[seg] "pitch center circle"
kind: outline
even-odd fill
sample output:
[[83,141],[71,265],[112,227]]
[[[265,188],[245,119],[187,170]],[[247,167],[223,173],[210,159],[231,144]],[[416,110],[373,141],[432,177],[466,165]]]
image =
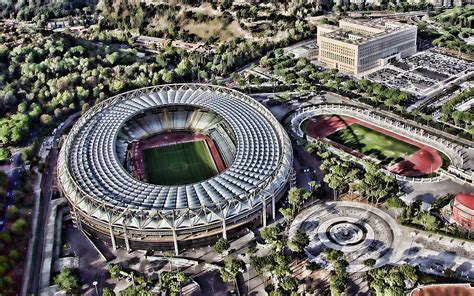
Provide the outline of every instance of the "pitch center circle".
[[171,164],[170,163],[169,169],[174,172],[181,172],[187,169],[188,169],[188,164],[185,162],[176,162]]

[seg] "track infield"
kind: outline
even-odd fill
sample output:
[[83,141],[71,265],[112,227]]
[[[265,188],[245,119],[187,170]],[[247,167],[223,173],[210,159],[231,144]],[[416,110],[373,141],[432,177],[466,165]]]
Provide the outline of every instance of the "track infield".
[[145,173],[149,183],[164,185],[178,185],[195,183],[209,178],[217,174],[216,168],[210,155],[206,142],[202,141],[197,141],[187,142],[164,146],[146,149],[143,150],[143,156]]
[[327,138],[352,149],[360,152],[367,156],[380,160],[382,165],[389,165],[403,160],[420,149],[418,147],[394,138],[388,135],[361,125],[357,123],[354,123],[332,134],[330,134]]
[[303,123],[303,131],[313,138],[326,138],[350,150],[358,152],[377,159],[390,171],[402,175],[413,177],[424,176],[432,173],[439,169],[443,163],[440,153],[436,149],[412,140],[368,123],[349,117],[332,115],[334,116],[322,116],[310,119]]

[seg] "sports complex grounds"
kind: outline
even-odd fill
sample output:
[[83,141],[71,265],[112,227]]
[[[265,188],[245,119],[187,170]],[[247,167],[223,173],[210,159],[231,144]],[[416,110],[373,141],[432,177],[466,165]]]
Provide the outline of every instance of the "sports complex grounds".
[[331,144],[340,148],[352,154],[362,157],[369,157],[385,167],[391,172],[407,176],[414,177],[429,175],[437,171],[444,163],[448,161],[444,154],[433,148],[408,138],[354,118],[345,116],[333,116],[320,116],[309,119],[303,123],[303,128],[307,134],[314,138],[324,139]]

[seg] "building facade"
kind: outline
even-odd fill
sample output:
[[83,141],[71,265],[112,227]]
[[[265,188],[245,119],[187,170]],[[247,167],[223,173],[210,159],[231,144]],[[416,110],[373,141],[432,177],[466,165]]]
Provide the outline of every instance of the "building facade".
[[364,21],[349,19],[344,19],[339,21],[339,26],[325,25],[318,26],[317,41],[319,48],[319,53],[318,60],[329,67],[337,69],[342,72],[354,75],[359,75],[375,69],[381,68],[392,60],[409,56],[416,53],[417,28],[414,26],[391,21]]
[[474,229],[474,194],[462,193],[456,194],[456,196],[452,204],[452,218],[456,223],[465,228]]

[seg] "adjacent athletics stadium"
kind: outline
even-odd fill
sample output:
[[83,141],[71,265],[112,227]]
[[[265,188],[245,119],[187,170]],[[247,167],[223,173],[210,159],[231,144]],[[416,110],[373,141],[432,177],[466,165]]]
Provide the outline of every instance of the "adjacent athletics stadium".
[[[361,153],[364,157],[368,156],[375,160],[380,164],[386,167],[391,172],[410,177],[418,177],[428,175],[437,171],[442,166],[444,154],[433,148],[411,139],[406,136],[402,136],[372,124],[347,116],[328,115],[314,117],[309,119],[304,122],[302,127],[306,134],[314,138],[324,138],[332,144],[353,154]],[[449,161],[446,156],[445,163]]]
[[453,178],[460,182],[467,182],[472,183],[474,179],[472,156],[471,158],[472,148],[463,143],[455,142],[443,136],[436,134],[429,130],[397,118],[359,104],[321,103],[300,108],[288,118],[293,133],[297,136],[312,141],[322,141],[357,157],[370,160],[381,165],[384,172],[403,181],[407,180],[419,182],[429,181],[432,175],[438,175],[441,177],[432,179]]
[[70,204],[71,216],[76,226],[88,234],[109,243],[113,248],[152,250],[180,249],[211,244],[220,237],[236,236],[244,232],[246,228],[261,224],[266,225],[267,214],[275,215],[276,204],[287,188],[291,174],[293,157],[291,143],[284,129],[268,110],[255,100],[239,92],[223,87],[199,84],[176,84],[143,88],[118,95],[98,104],[83,115],[73,127],[61,149],[58,162],[58,178],[61,191]]

